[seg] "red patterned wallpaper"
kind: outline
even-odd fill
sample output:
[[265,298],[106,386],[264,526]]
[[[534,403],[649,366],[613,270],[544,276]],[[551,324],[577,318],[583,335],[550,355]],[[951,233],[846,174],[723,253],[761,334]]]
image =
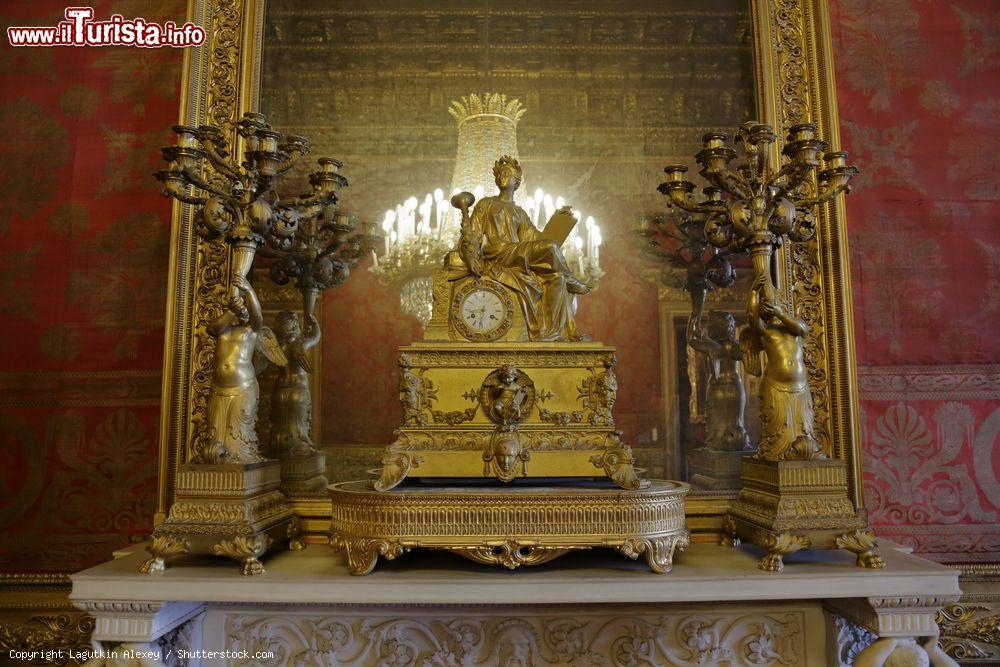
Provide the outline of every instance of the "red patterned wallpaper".
[[[156,460],[170,208],[157,192],[150,174],[177,114],[182,52],[168,49],[84,48],[11,48],[3,30],[0,51],[0,124],[7,134],[0,151],[0,314],[4,326],[0,348],[0,519],[0,569],[71,571],[105,559],[131,535],[149,533],[156,490]],[[183,17],[185,2],[178,0],[96,2],[97,18],[115,13],[159,22]],[[64,2],[4,2],[3,25],[53,25],[63,17]]]
[[[0,180],[8,197],[0,201],[0,313],[5,327],[0,348],[0,526],[0,569],[74,570],[107,558],[117,545],[150,529],[153,502],[169,210],[148,177],[176,115],[181,53],[169,50],[81,49],[0,49],[1,118],[8,137],[1,147]],[[866,497],[878,531],[941,560],[996,560],[1000,554],[1000,454],[996,454],[1000,420],[1000,350],[996,341],[998,270],[998,17],[992,0],[831,0],[843,143],[864,171],[848,205],[862,402]],[[342,346],[340,355],[358,354],[369,336],[410,337],[407,327],[338,307],[332,297],[324,308],[328,328],[348,318],[369,323]],[[157,20],[182,16],[180,0],[97,2],[98,17],[114,12]],[[4,24],[55,24],[65,4],[50,2],[5,2]],[[586,312],[581,318],[616,322],[601,338],[628,340],[619,312]],[[325,374],[326,390],[336,379]]]
[[879,533],[913,546],[920,553],[951,562],[1000,560],[1000,346],[996,333],[1000,317],[1000,189],[1000,52],[1000,18],[994,0],[955,0],[946,4],[916,0],[830,0],[842,142],[863,171],[847,205],[861,396],[866,499]]

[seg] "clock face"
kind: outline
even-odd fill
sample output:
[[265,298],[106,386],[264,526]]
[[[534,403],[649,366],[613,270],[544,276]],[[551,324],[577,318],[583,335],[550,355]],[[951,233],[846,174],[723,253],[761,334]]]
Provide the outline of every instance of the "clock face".
[[492,342],[500,339],[511,329],[514,313],[514,302],[509,290],[493,280],[468,281],[455,289],[450,308],[450,317],[455,333],[469,341],[480,342]]
[[492,290],[480,288],[472,290],[461,303],[460,310],[460,316],[462,320],[471,331],[478,333],[487,333],[499,328],[505,321],[507,317],[507,309],[500,296]]

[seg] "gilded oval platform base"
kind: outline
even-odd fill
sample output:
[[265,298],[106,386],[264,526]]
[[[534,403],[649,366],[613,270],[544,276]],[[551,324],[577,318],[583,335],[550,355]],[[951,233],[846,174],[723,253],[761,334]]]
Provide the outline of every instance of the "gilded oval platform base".
[[329,485],[332,507],[330,543],[334,549],[346,551],[348,566],[354,575],[370,574],[381,555],[389,561],[416,547],[452,551],[476,562],[513,568],[547,562],[570,551],[598,547],[611,547],[634,560],[643,554],[651,570],[658,573],[670,572],[675,548],[683,550],[689,543],[689,534],[685,526],[685,498],[690,486],[679,482],[653,480],[648,487],[636,490],[625,490],[609,485],[596,486],[422,487],[398,487],[390,491],[376,491],[364,480]]

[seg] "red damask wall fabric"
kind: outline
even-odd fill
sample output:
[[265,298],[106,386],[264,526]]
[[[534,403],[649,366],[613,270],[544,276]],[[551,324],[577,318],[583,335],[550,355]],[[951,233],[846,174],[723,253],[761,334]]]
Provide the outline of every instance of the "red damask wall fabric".
[[[150,173],[177,117],[182,52],[170,49],[84,48],[11,48],[3,31],[0,49],[0,122],[6,133],[0,149],[0,311],[0,460],[0,569],[70,571],[104,560],[129,538],[150,532],[156,491],[156,463],[170,206],[159,194]],[[159,22],[183,18],[186,4],[177,0],[96,2],[95,15],[102,19],[114,13]],[[63,18],[64,2],[4,2],[3,25],[54,25]]]
[[879,533],[913,546],[918,553],[951,562],[997,560],[1000,556],[1000,344],[997,333],[1000,322],[1000,116],[1000,15],[993,0],[959,0],[943,3],[908,0],[832,0],[830,4],[843,147],[863,170],[847,203],[861,400],[866,500]]

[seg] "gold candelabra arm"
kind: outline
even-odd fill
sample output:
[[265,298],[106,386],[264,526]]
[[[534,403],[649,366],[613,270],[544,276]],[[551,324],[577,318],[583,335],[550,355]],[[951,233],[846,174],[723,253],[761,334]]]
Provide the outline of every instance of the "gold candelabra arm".
[[703,169],[700,173],[715,187],[739,199],[750,199],[753,195],[753,189],[751,183],[740,175],[727,167],[723,167],[717,170],[710,171]]
[[233,181],[239,180],[245,184],[244,179],[245,177],[219,154],[212,142],[203,141],[201,148],[204,155],[216,170]]
[[311,152],[308,142],[302,137],[292,135],[288,135],[280,148],[284,153],[289,155],[288,159],[279,164],[274,174],[279,176],[284,174],[294,167],[300,160]]
[[233,197],[231,193],[222,190],[217,188],[207,181],[203,179],[195,172],[193,168],[183,169],[182,176],[186,183],[220,198],[227,201],[233,201]]
[[197,195],[197,193],[190,193],[186,192],[188,185],[181,172],[173,170],[161,170],[154,173],[155,178],[162,183],[163,187],[161,193],[163,196],[172,198],[187,204],[195,206],[202,206],[208,201],[207,197]]
[[802,185],[808,177],[812,170],[806,165],[800,162],[790,161],[785,164],[782,167],[768,183],[768,188],[772,190],[774,201],[787,197],[789,193],[794,191]]

